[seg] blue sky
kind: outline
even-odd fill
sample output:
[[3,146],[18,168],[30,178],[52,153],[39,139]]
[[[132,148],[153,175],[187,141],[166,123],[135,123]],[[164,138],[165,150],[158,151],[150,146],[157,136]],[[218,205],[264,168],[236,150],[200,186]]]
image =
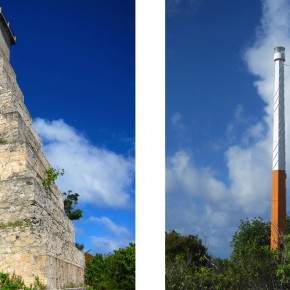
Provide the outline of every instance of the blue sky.
[[135,1],[117,1],[113,0],[99,1],[86,0],[82,1],[37,1],[5,0],[0,3],[5,17],[10,23],[13,32],[17,38],[17,44],[11,47],[11,63],[16,73],[18,83],[24,95],[26,105],[34,121],[34,126],[41,138],[46,155],[53,167],[64,168],[66,174],[57,181],[61,191],[72,190],[80,194],[80,207],[84,213],[83,220],[75,222],[76,232],[76,241],[85,245],[85,250],[91,249],[93,253],[108,253],[135,241],[135,107]]
[[[266,221],[270,219],[272,152],[272,127],[274,78],[273,48],[282,44],[286,49],[285,75],[286,129],[286,164],[289,172],[289,155],[287,149],[290,145],[289,123],[290,110],[288,104],[290,96],[288,58],[290,54],[290,1],[286,0],[237,1],[223,0],[166,0],[166,230],[174,229],[184,234],[199,235],[207,246],[211,255],[219,257],[229,257],[231,250],[229,243],[233,234],[237,229],[240,219],[262,216]],[[288,178],[286,187],[290,186]]]

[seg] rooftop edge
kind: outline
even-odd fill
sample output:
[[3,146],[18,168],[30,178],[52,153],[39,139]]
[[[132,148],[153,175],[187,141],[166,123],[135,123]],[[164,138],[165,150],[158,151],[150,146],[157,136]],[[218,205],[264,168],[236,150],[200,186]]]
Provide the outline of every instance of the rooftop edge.
[[2,8],[0,6],[0,22],[2,23],[4,30],[5,30],[10,41],[10,45],[12,45],[16,44],[16,36],[14,36],[10,27],[9,22],[7,22],[2,12]]

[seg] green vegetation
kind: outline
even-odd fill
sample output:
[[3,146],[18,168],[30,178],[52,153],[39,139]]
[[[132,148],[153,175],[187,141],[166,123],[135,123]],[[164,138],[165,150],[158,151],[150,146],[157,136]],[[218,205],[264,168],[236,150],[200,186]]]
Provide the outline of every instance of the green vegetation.
[[13,227],[17,227],[30,226],[31,224],[31,222],[19,221],[15,221],[17,222],[0,223],[0,228]]
[[78,199],[79,195],[78,193],[74,193],[74,195],[70,189],[67,193],[65,192],[63,192],[63,196],[65,197],[64,202],[64,209],[66,214],[70,220],[79,220],[81,217],[82,219],[82,210],[78,209],[75,209],[75,208],[78,203]]
[[44,187],[46,190],[49,189],[50,186],[55,183],[55,182],[58,177],[59,176],[63,176],[64,174],[64,169],[60,170],[52,168],[50,168],[45,170],[46,176],[43,180],[42,183]]
[[0,138],[0,145],[8,143],[2,138]]
[[33,285],[34,288],[32,289],[39,290],[45,290],[46,288],[46,286],[41,282],[39,277],[37,275],[35,278],[35,281]]
[[[79,195],[78,193],[72,193],[72,189],[67,192],[63,192],[64,200],[64,210],[67,216],[70,220],[78,220],[83,217],[82,216],[82,210],[78,209],[74,209],[78,203],[78,199]],[[57,178],[64,175],[64,169],[58,170],[60,169],[50,168],[45,170],[46,177],[43,179],[42,184],[45,189],[48,190],[52,184],[54,184]]]
[[7,290],[17,290],[21,289],[26,290],[42,290],[46,289],[45,285],[41,282],[38,276],[35,277],[35,280],[33,284],[28,287],[24,284],[23,280],[21,277],[14,274],[10,275],[6,273],[0,273],[0,289]]
[[[233,236],[231,243],[233,249],[230,259],[224,259],[214,258],[209,256],[206,248],[202,243],[198,236],[183,236],[174,231],[166,233],[166,290],[180,290],[215,289],[219,290],[228,289],[238,290],[247,289],[253,290],[260,289],[290,289],[290,235],[284,236],[282,242],[283,245],[280,251],[270,250],[270,223],[264,221],[260,218],[255,218],[251,220],[242,220],[237,230]],[[290,219],[287,217],[287,223],[290,224]]]
[[96,254],[92,259],[86,261],[85,281],[87,285],[90,285],[90,289],[97,290],[135,290],[135,244],[130,243],[126,248],[122,248],[114,251],[114,253],[107,255]]
[[[86,260],[85,277],[85,281],[87,290],[135,290],[135,244],[130,243],[126,248],[120,248],[119,250],[115,250],[112,254],[106,255],[97,254],[94,256],[90,255],[90,259]],[[28,287],[24,283],[22,277],[18,276],[14,274],[10,275],[5,273],[0,273],[0,289],[9,290],[17,290],[21,289],[26,290],[42,290],[46,289],[45,285],[40,281],[39,277],[36,276],[33,284]],[[76,288],[75,284],[69,284],[66,288]]]
[[75,244],[76,248],[77,248],[81,251],[83,251],[84,247],[84,245],[82,244],[80,244],[76,242]]
[[78,288],[78,286],[77,285],[73,283],[68,283],[70,284],[66,285],[66,288]]

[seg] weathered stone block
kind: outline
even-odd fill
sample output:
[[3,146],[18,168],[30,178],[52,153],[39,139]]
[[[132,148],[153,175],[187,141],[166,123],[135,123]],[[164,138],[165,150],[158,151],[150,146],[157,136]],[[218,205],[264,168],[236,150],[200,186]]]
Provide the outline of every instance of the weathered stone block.
[[7,38],[7,27],[3,30],[4,20],[0,24],[0,271],[21,275],[27,285],[34,282],[35,276],[39,277],[41,281],[47,285],[48,289],[60,289],[72,284],[81,286],[83,283],[84,265],[85,267],[84,256],[75,246],[75,239],[74,226],[64,213],[62,194],[56,185],[52,185],[49,190],[45,190],[42,185],[42,181],[45,177],[45,170],[51,167],[43,152],[40,140],[32,126],[32,119],[23,101],[24,97],[16,81],[16,76],[9,62],[9,51],[11,35]]

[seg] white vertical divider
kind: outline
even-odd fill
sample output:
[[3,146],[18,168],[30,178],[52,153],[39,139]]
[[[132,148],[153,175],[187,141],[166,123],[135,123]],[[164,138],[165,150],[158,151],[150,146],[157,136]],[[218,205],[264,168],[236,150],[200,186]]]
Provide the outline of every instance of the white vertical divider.
[[165,289],[165,0],[136,0],[136,290],[160,290]]

